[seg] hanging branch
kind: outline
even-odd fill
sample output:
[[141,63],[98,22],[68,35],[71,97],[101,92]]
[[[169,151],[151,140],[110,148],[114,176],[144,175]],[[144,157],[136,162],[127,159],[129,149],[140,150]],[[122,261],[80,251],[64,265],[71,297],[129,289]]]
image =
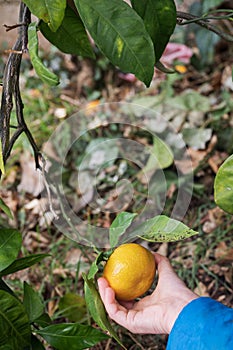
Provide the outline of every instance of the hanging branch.
[[[5,163],[10,154],[14,144],[18,137],[23,133],[25,133],[33,149],[34,153],[36,168],[40,168],[39,160],[41,155],[29,130],[24,119],[23,112],[23,105],[20,92],[19,83],[20,66],[21,64],[22,54],[27,51],[27,28],[31,20],[31,15],[29,10],[25,4],[21,3],[20,5],[19,18],[19,24],[16,26],[19,27],[19,31],[17,40],[10,53],[7,63],[5,67],[2,85],[3,85],[1,106],[0,113],[0,137],[2,145],[2,155],[4,163]],[[13,107],[13,98],[15,103],[17,120],[18,124],[15,131],[11,137],[10,132],[10,120]],[[0,176],[1,178],[1,171]]]
[[[214,17],[210,17],[204,16],[200,17],[187,13],[179,11],[177,11],[177,24],[180,25],[184,25],[192,23],[194,23],[198,25],[207,29],[208,30],[213,32],[218,35],[225,40],[232,42],[233,42],[233,35],[223,32],[216,26],[210,23],[209,20],[213,18]],[[221,17],[222,16],[217,17],[217,16],[213,19],[224,19],[228,18],[228,19],[232,18],[233,14],[229,15],[228,15]]]

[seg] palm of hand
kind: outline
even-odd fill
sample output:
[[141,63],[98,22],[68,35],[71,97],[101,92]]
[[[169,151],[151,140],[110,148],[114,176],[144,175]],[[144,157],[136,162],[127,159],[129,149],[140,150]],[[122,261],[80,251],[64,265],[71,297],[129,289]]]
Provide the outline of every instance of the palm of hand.
[[120,302],[115,299],[115,293],[109,286],[107,282],[103,277],[98,280],[100,294],[105,306],[106,310],[111,318],[119,324],[126,328],[133,333],[149,334],[169,334],[177,317],[185,305],[198,296],[188,289],[175,273],[167,259],[158,254],[154,254],[158,268],[159,278],[157,287],[152,294],[143,298],[137,302]]

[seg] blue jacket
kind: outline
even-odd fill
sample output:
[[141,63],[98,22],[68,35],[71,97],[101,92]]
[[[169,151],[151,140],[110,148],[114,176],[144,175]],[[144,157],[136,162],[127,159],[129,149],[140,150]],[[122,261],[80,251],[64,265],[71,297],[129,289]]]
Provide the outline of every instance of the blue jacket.
[[167,350],[233,350],[233,309],[229,308],[218,302],[206,297],[201,297],[191,302],[182,310],[175,323],[169,336],[167,347]]

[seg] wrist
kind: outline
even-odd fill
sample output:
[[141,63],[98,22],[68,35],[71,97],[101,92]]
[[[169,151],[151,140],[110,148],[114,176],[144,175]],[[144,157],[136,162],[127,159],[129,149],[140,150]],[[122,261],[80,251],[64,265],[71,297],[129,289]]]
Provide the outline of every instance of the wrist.
[[186,291],[179,296],[176,296],[170,305],[168,312],[167,319],[167,332],[169,335],[174,325],[176,320],[186,305],[187,305],[192,301],[198,298],[199,298],[199,296],[193,292],[187,289],[187,291]]

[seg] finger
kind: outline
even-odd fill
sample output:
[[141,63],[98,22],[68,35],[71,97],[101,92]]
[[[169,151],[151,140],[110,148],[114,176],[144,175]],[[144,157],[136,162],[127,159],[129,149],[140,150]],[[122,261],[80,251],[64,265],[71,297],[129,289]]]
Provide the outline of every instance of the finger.
[[[102,299],[104,302],[106,299],[106,297],[105,292],[107,288],[110,288],[108,283],[106,279],[102,277],[100,277],[97,282],[98,282],[99,292]],[[118,303],[127,309],[131,309],[134,305],[135,302],[133,301],[124,301],[118,300]],[[112,296],[112,293],[110,293],[110,296]]]
[[104,303],[105,301],[105,294],[106,288],[110,287],[109,286],[108,283],[106,279],[102,277],[100,277],[97,281],[100,295],[102,300],[103,300]]
[[168,268],[173,270],[173,269],[168,258],[165,257],[158,253],[152,252],[153,256],[154,255],[158,270],[162,267],[160,266]]
[[166,286],[168,290],[172,286],[176,285],[185,286],[184,282],[178,277],[173,268],[169,260],[165,257],[157,253],[153,253],[154,257],[155,255],[155,260],[157,264],[158,276],[159,274],[158,284],[156,289],[157,291],[158,287],[162,287]]
[[102,278],[102,277],[98,279],[98,283],[100,295],[104,303],[105,307],[106,310],[109,316],[109,317],[122,326],[132,331],[134,331],[134,316],[136,315],[137,311],[133,310],[128,310],[115,299],[115,294],[112,288],[110,288],[106,280],[106,279]]
[[118,302],[115,298],[115,294],[114,290],[110,287],[106,279],[102,277],[100,277],[97,282],[98,282],[99,292],[102,300],[105,306],[106,310],[111,318],[113,318],[113,317],[118,310],[125,311],[126,311],[126,308]]

